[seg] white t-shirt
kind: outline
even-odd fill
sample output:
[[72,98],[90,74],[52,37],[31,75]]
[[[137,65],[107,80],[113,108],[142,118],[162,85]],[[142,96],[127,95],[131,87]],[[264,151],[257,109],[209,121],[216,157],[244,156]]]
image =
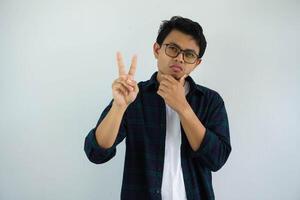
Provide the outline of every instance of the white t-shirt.
[[[162,194],[162,200],[186,200],[186,194],[181,165],[181,155],[180,151],[181,143],[181,137],[180,120],[178,115],[176,111],[175,111],[170,107],[166,103],[166,131],[165,150],[164,167],[163,171],[162,190],[161,188]],[[189,90],[189,84],[186,80],[184,86],[185,90],[185,94],[187,94]]]

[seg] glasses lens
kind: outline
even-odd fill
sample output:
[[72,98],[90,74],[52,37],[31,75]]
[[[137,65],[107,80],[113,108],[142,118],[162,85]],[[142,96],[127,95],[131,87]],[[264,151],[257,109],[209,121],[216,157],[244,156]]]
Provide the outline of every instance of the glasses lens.
[[170,56],[171,57],[176,57],[180,51],[181,50],[177,47],[173,45],[168,45],[166,49],[166,54]]
[[185,51],[187,52],[184,52],[184,58],[185,62],[190,63],[194,63],[196,61],[197,57],[198,56],[194,53],[189,51]]

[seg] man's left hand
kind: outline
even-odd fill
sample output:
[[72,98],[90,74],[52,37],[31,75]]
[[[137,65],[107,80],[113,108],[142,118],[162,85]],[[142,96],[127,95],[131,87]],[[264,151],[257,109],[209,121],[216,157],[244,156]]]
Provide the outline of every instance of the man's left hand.
[[187,76],[186,74],[181,77],[179,81],[174,78],[173,76],[169,75],[162,75],[159,87],[157,93],[159,95],[165,100],[165,103],[178,113],[182,111],[184,109],[189,105],[186,99],[185,94],[185,92],[184,83]]

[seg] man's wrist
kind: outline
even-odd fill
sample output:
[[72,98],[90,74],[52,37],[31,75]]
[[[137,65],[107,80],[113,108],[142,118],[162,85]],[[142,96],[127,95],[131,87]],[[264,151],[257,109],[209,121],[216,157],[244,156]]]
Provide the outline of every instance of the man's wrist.
[[118,105],[114,102],[113,101],[112,108],[113,109],[119,112],[125,112],[128,106],[122,106]]
[[187,101],[183,106],[182,105],[178,111],[178,114],[181,115],[185,115],[191,111],[192,109]]

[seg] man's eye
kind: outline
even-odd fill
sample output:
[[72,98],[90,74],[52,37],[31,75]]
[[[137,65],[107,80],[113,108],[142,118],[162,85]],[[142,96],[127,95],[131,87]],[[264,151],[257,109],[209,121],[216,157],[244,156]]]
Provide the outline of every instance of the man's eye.
[[185,56],[188,58],[195,58],[196,57],[194,53],[190,52],[185,52]]
[[178,52],[178,48],[174,46],[169,46],[169,49],[174,52]]

